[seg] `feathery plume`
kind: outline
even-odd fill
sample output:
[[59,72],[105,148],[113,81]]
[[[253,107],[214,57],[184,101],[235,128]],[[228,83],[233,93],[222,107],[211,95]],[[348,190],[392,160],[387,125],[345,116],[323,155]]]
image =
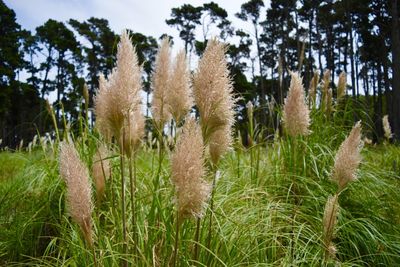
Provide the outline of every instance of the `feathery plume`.
[[129,156],[131,156],[138,148],[140,144],[141,140],[144,135],[145,121],[144,117],[142,114],[140,109],[138,109],[134,111],[136,112],[131,112],[129,116],[125,121],[124,124],[125,130],[124,153]]
[[170,41],[168,37],[164,37],[161,42],[159,49],[156,56],[155,69],[152,80],[153,89],[154,89],[152,104],[152,115],[158,129],[161,130],[163,129],[165,123],[170,119],[170,115],[167,104],[166,99],[169,93],[170,77]]
[[382,121],[383,125],[384,133],[385,138],[388,140],[392,137],[393,133],[392,135],[391,127],[389,122],[388,115],[384,115],[386,116],[383,116]]
[[338,194],[333,195],[335,196],[329,196],[329,197],[325,206],[324,214],[323,219],[323,232],[324,244],[327,257],[328,256],[332,258],[334,258],[334,257],[336,253],[336,249],[333,243],[332,242],[333,237],[334,239],[334,234],[335,226],[337,222],[338,213],[339,209],[338,200]]
[[340,73],[338,81],[337,90],[337,99],[339,100],[345,96],[346,94],[347,76],[346,71],[345,73],[344,71]]
[[328,68],[323,74],[322,81],[322,85],[321,92],[322,90],[321,99],[322,105],[321,103],[321,108],[325,113],[326,111],[327,104],[330,82],[331,72]]
[[310,123],[309,110],[305,102],[304,87],[303,89],[302,79],[297,72],[291,72],[291,81],[289,90],[288,95],[285,101],[283,109],[283,121],[286,131],[290,136],[303,135],[309,135],[309,127]]
[[203,151],[204,150],[202,137],[200,128],[193,118],[187,120],[184,126],[182,134],[179,138],[177,143],[176,148],[171,160],[171,167],[172,171],[171,180],[175,187],[176,195],[176,202],[179,215],[180,218],[193,216],[194,217],[201,218],[204,213],[204,208],[210,195],[211,187],[203,178],[205,174]]
[[60,143],[60,154],[59,156],[60,172],[61,177],[65,180],[67,187],[67,204],[69,213],[72,218],[80,227],[83,233],[85,239],[91,247],[93,245],[92,228],[92,219],[91,215],[93,207],[91,197],[91,186],[89,180],[89,176],[88,169],[80,159],[77,151],[72,143],[67,143],[64,141]]
[[224,127],[220,129],[219,129],[211,134],[209,142],[209,149],[210,157],[213,163],[213,164],[217,165],[222,155],[228,151],[231,146],[233,142],[233,136],[229,134],[226,133],[230,133],[230,129],[225,129],[225,127],[231,127],[228,125]]
[[310,107],[316,103],[316,96],[317,88],[319,81],[319,71],[315,71],[312,78],[310,82],[309,89],[309,107]]
[[109,131],[115,138],[120,138],[121,131],[124,124],[124,120],[128,117],[130,112],[133,112],[140,107],[140,91],[142,86],[141,75],[141,68],[138,63],[138,60],[135,48],[132,45],[128,32],[124,31],[121,35],[121,39],[118,45],[117,52],[117,59],[116,68],[114,68],[107,81],[101,75],[99,82],[99,90],[97,93],[95,100],[95,112],[100,124],[98,127],[102,134],[108,134]]
[[186,58],[185,51],[181,50],[176,56],[174,61],[173,70],[171,74],[171,78],[169,82],[169,91],[166,95],[166,101],[168,106],[168,110],[178,125],[189,111],[193,104],[191,93],[190,82],[190,74]]
[[104,196],[105,190],[105,186],[107,178],[110,176],[110,163],[109,159],[107,159],[108,154],[108,150],[106,146],[103,144],[101,144],[94,155],[93,162],[92,170],[93,178],[96,190],[97,200],[101,201]]
[[233,87],[225,57],[226,46],[214,38],[209,40],[207,46],[203,55],[199,62],[198,67],[194,75],[193,82],[193,88],[195,101],[200,114],[200,123],[204,139],[207,144],[211,135],[219,129],[225,129],[227,137],[231,135],[230,131],[234,121],[234,107],[235,101],[232,94]]
[[347,138],[342,142],[336,155],[335,160],[334,167],[332,173],[332,180],[338,183],[339,191],[343,190],[349,182],[353,181],[357,179],[356,171],[361,161],[361,157],[360,152],[363,146],[363,143],[361,139],[361,123],[359,120],[355,125]]

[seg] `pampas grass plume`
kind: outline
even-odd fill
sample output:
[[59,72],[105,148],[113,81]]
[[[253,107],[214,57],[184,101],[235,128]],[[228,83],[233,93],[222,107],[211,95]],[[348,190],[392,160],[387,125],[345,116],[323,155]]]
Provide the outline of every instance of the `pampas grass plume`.
[[124,123],[125,133],[124,150],[124,154],[131,156],[138,148],[140,146],[141,140],[144,137],[145,119],[140,110],[138,108],[135,112],[131,112],[130,116],[126,119]]
[[342,142],[336,155],[335,160],[334,167],[332,173],[332,179],[337,183],[339,187],[339,191],[343,190],[347,185],[348,183],[357,179],[356,172],[359,165],[361,161],[361,155],[360,153],[363,146],[363,143],[361,139],[361,123],[359,120],[355,125],[347,138]]
[[196,71],[193,78],[193,88],[195,101],[200,114],[200,123],[204,139],[207,144],[213,132],[223,129],[230,132],[226,132],[226,136],[231,135],[230,131],[234,121],[234,106],[235,102],[232,91],[233,91],[232,83],[225,57],[226,46],[215,38],[212,38],[208,43],[204,53],[200,60]]
[[346,94],[347,76],[346,71],[345,73],[344,71],[340,73],[337,88],[337,99],[339,100],[345,96]]
[[213,164],[217,165],[219,161],[223,154],[227,152],[231,146],[233,142],[233,138],[231,134],[231,130],[227,127],[231,127],[228,125],[224,127],[220,129],[219,129],[211,134],[209,142],[209,149],[210,157],[213,163]]
[[305,101],[305,95],[303,86],[302,79],[297,72],[291,72],[291,81],[289,90],[288,95],[285,101],[283,109],[283,123],[286,130],[287,134],[291,136],[304,135],[308,135],[309,133],[310,117],[309,113],[310,113]]
[[175,58],[170,80],[169,81],[169,91],[166,95],[166,100],[168,104],[168,109],[176,123],[179,124],[189,111],[192,107],[193,103],[191,92],[190,79],[190,73],[184,49],[178,52]]
[[203,178],[205,174],[203,151],[204,150],[202,137],[200,128],[194,119],[188,119],[184,126],[183,131],[178,140],[175,151],[172,156],[171,163],[172,174],[171,179],[175,187],[176,195],[176,203],[179,215],[180,218],[189,217],[195,217],[200,218],[203,216],[205,206],[210,195],[211,187]]
[[93,161],[92,172],[93,177],[96,190],[97,200],[101,201],[104,196],[105,191],[105,187],[106,181],[110,175],[110,161],[111,160],[107,159],[108,155],[108,151],[107,147],[103,144],[101,144],[97,150],[94,155]]
[[100,76],[99,87],[95,100],[95,112],[99,124],[98,128],[101,133],[106,135],[110,132],[116,139],[120,138],[122,129],[124,125],[124,120],[129,116],[130,112],[133,112],[140,107],[140,91],[142,87],[141,72],[141,67],[139,66],[136,51],[132,44],[128,31],[124,31],[121,35],[121,39],[118,45],[117,52],[117,61],[116,66],[106,81],[104,77]]
[[383,116],[382,121],[383,125],[384,133],[385,138],[388,140],[392,137],[393,133],[392,135],[391,127],[389,122],[388,115],[384,115],[386,116]]
[[170,119],[170,115],[167,104],[166,99],[169,93],[170,77],[170,64],[171,66],[170,57],[170,47],[171,43],[168,37],[164,37],[161,42],[159,49],[156,56],[155,69],[152,80],[153,91],[152,108],[152,115],[158,129],[161,130],[163,129],[165,123]]
[[89,180],[89,175],[88,170],[84,163],[80,159],[77,151],[72,143],[67,143],[64,141],[60,143],[60,153],[59,157],[60,173],[61,177],[65,180],[67,187],[66,200],[69,214],[72,218],[80,227],[83,233],[85,239],[90,246],[93,246],[92,227],[92,216],[91,216],[93,208],[91,197],[91,186]]
[[336,249],[333,243],[332,242],[333,237],[334,239],[334,234],[335,226],[337,222],[338,213],[339,209],[338,200],[338,194],[333,195],[335,196],[329,196],[325,207],[323,219],[323,233],[324,243],[325,249],[328,255],[332,258],[334,258],[336,253]]

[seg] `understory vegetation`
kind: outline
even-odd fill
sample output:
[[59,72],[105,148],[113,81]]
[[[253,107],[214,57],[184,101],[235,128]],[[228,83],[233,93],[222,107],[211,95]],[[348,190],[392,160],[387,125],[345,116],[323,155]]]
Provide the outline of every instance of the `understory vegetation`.
[[[323,261],[324,248],[322,240],[324,207],[328,197],[336,191],[336,185],[329,179],[334,159],[335,151],[350,129],[331,126],[312,125],[312,133],[303,140],[303,153],[302,172],[293,176],[282,167],[284,151],[289,144],[283,139],[279,138],[272,143],[261,143],[249,148],[244,148],[237,142],[234,149],[221,161],[214,201],[214,227],[210,248],[206,249],[206,230],[200,233],[200,250],[198,264],[202,266],[310,265],[319,266]],[[93,251],[86,246],[78,226],[70,222],[65,207],[65,185],[59,177],[56,142],[36,146],[29,152],[0,152],[0,264],[10,266],[52,266],[56,265],[77,266],[93,266]],[[400,147],[387,144],[376,146],[365,146],[362,152],[363,159],[358,174],[359,179],[342,192],[339,200],[340,210],[334,241],[337,247],[336,258],[329,262],[339,262],[344,266],[394,266],[400,262],[400,195],[398,191],[400,184]],[[106,196],[102,202],[96,202],[93,215],[95,252],[98,266],[117,266],[123,258],[133,265],[152,266],[165,266],[170,262],[174,246],[174,192],[170,182],[169,156],[163,161],[160,184],[156,193],[154,187],[158,158],[157,150],[146,144],[137,155],[137,224],[131,225],[131,205],[127,202],[128,255],[121,254],[121,209],[114,201],[119,198],[120,187],[118,151],[110,156],[114,179],[106,183]],[[196,220],[187,220],[181,226],[179,262],[181,266],[195,264],[192,260]],[[78,137],[75,143],[83,160],[88,166],[95,150],[96,136],[89,136],[84,140]],[[296,206],[290,196],[293,177],[296,181],[300,200]],[[152,210],[153,197],[158,192],[161,199]],[[132,236],[133,231],[137,232],[138,246],[133,245]]]

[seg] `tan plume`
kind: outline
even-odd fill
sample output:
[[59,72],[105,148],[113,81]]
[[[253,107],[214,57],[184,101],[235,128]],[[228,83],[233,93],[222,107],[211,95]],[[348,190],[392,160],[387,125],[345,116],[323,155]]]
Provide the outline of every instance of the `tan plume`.
[[332,179],[337,183],[339,187],[339,191],[343,190],[349,182],[353,181],[357,179],[356,172],[359,165],[361,161],[361,155],[360,153],[363,146],[363,143],[361,139],[361,123],[359,120],[355,125],[347,138],[342,142],[336,155],[335,160],[334,167],[332,173]]
[[337,99],[339,100],[343,98],[346,94],[347,79],[347,75],[344,71],[340,73],[338,81],[337,90]]
[[88,170],[84,163],[80,159],[77,151],[72,143],[67,143],[64,141],[60,143],[60,150],[59,159],[60,173],[61,177],[65,180],[67,187],[66,200],[69,214],[72,218],[80,227],[83,233],[85,239],[91,247],[93,245],[92,228],[92,216],[91,216],[93,207],[91,197],[91,186],[89,180],[89,175]]
[[107,158],[109,153],[107,147],[103,144],[101,144],[98,148],[94,155],[93,160],[92,172],[95,186],[96,190],[97,200],[100,201],[103,199],[105,192],[106,181],[110,175],[111,170],[110,167],[110,160]]
[[172,172],[171,179],[175,187],[177,208],[179,213],[179,217],[202,217],[204,213],[204,209],[210,194],[211,187],[203,178],[205,174],[203,151],[204,150],[203,141],[200,128],[193,118],[188,118],[185,123],[182,133],[179,138],[171,160],[171,168]]
[[200,114],[200,123],[202,130],[204,140],[208,144],[211,135],[218,130],[224,129],[227,139],[231,134],[231,127],[234,122],[234,106],[235,102],[232,90],[233,90],[232,83],[225,57],[226,46],[213,37],[208,43],[204,53],[200,60],[196,71],[193,78],[193,88],[195,101]]
[[329,196],[329,197],[325,206],[324,214],[323,219],[323,234],[324,244],[326,255],[326,257],[329,257],[334,258],[336,253],[336,249],[332,241],[334,237],[335,225],[336,227],[339,209],[338,198],[338,194],[333,195],[335,196]]
[[123,31],[117,50],[117,62],[115,67],[107,80],[100,76],[99,87],[95,100],[95,111],[99,124],[98,129],[103,135],[112,134],[115,138],[119,139],[124,125],[124,120],[128,117],[130,113],[140,108],[140,91],[142,87],[141,72],[141,67],[139,66],[136,51],[132,44],[128,31]]
[[155,69],[152,80],[153,93],[152,106],[152,115],[156,126],[159,130],[163,129],[165,123],[170,119],[170,115],[167,104],[166,99],[169,93],[170,77],[170,64],[171,66],[170,57],[170,47],[171,43],[168,37],[164,37],[161,42],[159,49],[156,56]]
[[384,133],[385,138],[388,140],[392,137],[393,133],[392,135],[391,127],[389,121],[388,115],[384,115],[386,116],[383,116],[382,121],[383,125]]
[[288,96],[286,97],[283,109],[283,123],[286,130],[287,134],[291,136],[304,135],[308,135],[309,133],[310,118],[309,113],[310,113],[305,101],[305,95],[303,86],[302,79],[297,72],[291,72],[291,81]]
[[138,109],[133,112],[131,112],[129,116],[124,122],[124,127],[125,131],[124,132],[125,136],[124,143],[124,152],[128,157],[132,156],[135,151],[139,148],[142,138],[144,137],[145,119],[141,112],[142,111]]
[[178,125],[190,110],[193,105],[193,101],[191,92],[190,75],[189,69],[184,49],[182,50],[176,55],[169,83],[169,91],[166,95],[166,101],[168,105],[168,110],[171,114]]

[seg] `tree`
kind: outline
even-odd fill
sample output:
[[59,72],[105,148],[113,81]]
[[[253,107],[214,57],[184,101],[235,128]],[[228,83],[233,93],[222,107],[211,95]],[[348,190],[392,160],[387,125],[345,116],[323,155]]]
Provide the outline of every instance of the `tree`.
[[393,131],[397,140],[400,140],[400,45],[399,22],[399,13],[398,15],[399,4],[397,0],[392,0],[394,1],[389,1],[390,5],[391,27],[391,36],[392,58],[392,67],[393,71],[392,86],[393,93],[392,112],[391,116],[392,126]]
[[203,7],[195,7],[189,4],[185,4],[180,7],[176,8],[172,8],[171,16],[172,18],[166,20],[166,23],[171,26],[175,26],[180,31],[179,34],[180,38],[184,41],[185,45],[185,51],[187,55],[188,52],[193,50],[195,38],[195,30],[197,26],[201,24],[200,20],[202,13]]
[[246,21],[250,20],[252,22],[254,29],[254,37],[256,41],[257,52],[258,56],[259,67],[260,79],[260,94],[259,99],[261,108],[260,111],[260,119],[262,124],[265,125],[266,121],[266,116],[262,109],[266,108],[266,91],[264,86],[264,82],[263,67],[261,57],[262,53],[261,48],[259,34],[259,26],[258,24],[260,16],[261,8],[264,7],[264,2],[261,0],[251,0],[241,5],[241,11],[235,15],[241,20]]
[[117,35],[110,29],[108,21],[106,19],[102,19],[91,17],[86,21],[82,22],[72,19],[69,20],[69,24],[82,36],[89,42],[89,45],[83,46],[83,50],[85,54],[83,61],[86,65],[88,73],[87,76],[87,81],[90,99],[89,107],[93,107],[93,96],[95,91],[98,87],[98,81],[100,73],[107,75],[110,73],[114,65],[116,51]]
[[[63,96],[64,98],[64,92],[70,90],[78,90],[79,93],[83,91],[78,88],[74,88],[72,85],[72,79],[76,76],[76,72],[79,67],[78,63],[82,61],[81,54],[81,49],[72,31],[67,28],[64,23],[49,19],[44,25],[40,26],[36,29],[36,34],[38,39],[38,43],[44,47],[47,52],[45,62],[42,62],[40,69],[45,72],[42,82],[42,88],[41,92],[42,98],[48,92],[55,89],[57,92],[56,116],[60,120],[60,111],[61,107],[59,104]],[[49,74],[54,66],[56,69],[56,73],[54,80],[50,80]]]

